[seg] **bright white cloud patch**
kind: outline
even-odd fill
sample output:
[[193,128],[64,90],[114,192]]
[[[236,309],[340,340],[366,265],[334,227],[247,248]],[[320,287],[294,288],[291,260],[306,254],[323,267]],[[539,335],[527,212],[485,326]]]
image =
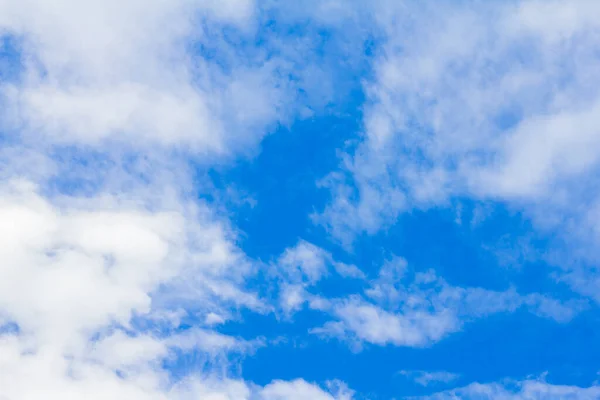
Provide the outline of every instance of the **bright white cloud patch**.
[[[218,64],[223,61],[215,58],[225,56],[230,46],[218,30],[218,26],[230,26],[244,30],[252,30],[254,5],[251,1],[235,0],[221,2],[188,0],[176,1],[79,2],[66,0],[57,2],[3,0],[0,4],[0,30],[19,39],[23,69],[18,84],[4,83],[1,88],[4,99],[3,125],[7,127],[22,127],[35,142],[41,136],[58,143],[100,144],[109,139],[146,146],[156,143],[184,145],[198,152],[228,152],[243,143],[252,143],[256,137],[264,136],[264,128],[281,116],[278,112],[285,84],[276,82],[276,62],[269,62],[263,58],[226,60],[232,66],[227,72]],[[211,60],[189,50],[205,45],[219,50]]]
[[[172,348],[187,351],[196,349],[210,357],[251,350],[256,344],[240,342],[234,338],[200,330],[165,336],[139,331],[133,317],[173,330],[178,324],[178,310],[171,307],[193,300],[205,302],[188,310],[202,313],[228,302],[253,307],[258,301],[235,285],[235,281],[223,278],[233,268],[243,277],[244,264],[216,221],[191,220],[176,212],[153,212],[120,204],[116,199],[88,198],[84,206],[63,200],[60,207],[41,197],[33,183],[14,181],[3,185],[0,212],[3,221],[0,278],[0,308],[3,327],[15,326],[1,336],[2,356],[0,360],[0,392],[10,399],[49,398],[170,398],[171,383],[160,365],[162,359],[172,357]],[[178,302],[173,304],[173,294],[156,291],[161,284],[176,290]],[[205,285],[184,286],[179,282],[187,277],[197,279]],[[217,290],[224,285],[231,290]]]

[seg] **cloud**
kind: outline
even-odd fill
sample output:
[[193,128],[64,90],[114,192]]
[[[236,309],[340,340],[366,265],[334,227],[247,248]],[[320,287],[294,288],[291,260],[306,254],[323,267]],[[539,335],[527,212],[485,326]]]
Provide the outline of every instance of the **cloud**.
[[600,394],[600,388],[593,386],[586,388],[576,386],[556,385],[537,380],[528,380],[520,382],[509,382],[508,384],[492,383],[487,384],[473,383],[465,387],[451,390],[424,397],[428,399],[497,399],[514,400],[537,399],[547,400],[558,399],[596,399]]
[[365,279],[365,274],[357,266],[343,263],[335,260],[331,253],[315,245],[304,240],[300,240],[295,246],[286,249],[276,262],[280,274],[285,276],[286,280],[296,283],[303,282],[307,284],[314,284],[320,280],[328,276],[332,269],[341,277],[346,278]]
[[264,387],[260,394],[260,399],[271,400],[346,400],[350,400],[354,394],[342,384],[338,382],[330,382],[330,385],[333,389],[334,394],[325,392],[320,388],[308,383],[302,379],[298,379],[290,382],[276,381]]
[[441,340],[450,334],[460,331],[466,323],[496,313],[511,313],[521,308],[525,308],[534,315],[564,323],[569,321],[586,305],[577,301],[560,302],[537,293],[523,295],[510,288],[504,291],[495,291],[474,287],[463,288],[450,285],[432,271],[417,273],[411,278],[405,275],[406,263],[402,259],[384,264],[378,278],[371,281],[363,296],[357,294],[337,299],[330,299],[323,311],[329,313],[334,319],[311,331],[315,334],[336,337],[354,344],[369,343],[382,346],[390,344],[396,346],[419,347],[429,346]]
[[[184,197],[157,200],[152,196],[145,198],[140,182],[116,196],[103,192],[84,197],[47,193],[43,187],[26,180],[12,179],[0,183],[0,214],[3,220],[0,278],[0,363],[0,395],[12,400],[41,397],[80,398],[182,399],[204,395],[219,398],[255,398],[262,389],[218,371],[228,371],[235,355],[246,356],[264,344],[260,338],[248,341],[218,333],[210,327],[229,316],[232,310],[241,308],[262,312],[266,309],[261,299],[246,288],[246,281],[255,271],[250,260],[238,249],[228,224],[201,202],[190,202]],[[178,357],[194,359],[185,369],[183,379],[173,378],[164,363],[177,362]],[[286,399],[285,382],[280,382],[258,398]],[[337,398],[305,382],[301,388],[309,393],[321,393],[324,398]],[[196,327],[182,331],[182,321],[191,319]]]
[[338,337],[343,340],[355,340],[359,343],[364,342],[380,345],[392,344],[397,346],[420,347],[439,340],[448,333],[457,331],[459,323],[451,313],[447,312],[432,314],[424,312],[417,312],[409,314],[395,314],[370,303],[363,302],[359,299],[355,298],[339,302],[334,305],[333,314],[339,320],[326,323],[323,327],[313,329],[312,332],[320,335]]
[[277,262],[278,266],[284,270],[284,273],[290,275],[294,280],[301,281],[306,280],[313,283],[321,279],[327,272],[327,265],[330,255],[324,250],[308,242],[301,240],[294,247],[286,249]]
[[334,267],[335,271],[342,277],[346,278],[365,279],[366,277],[363,271],[362,271],[357,267],[355,265],[351,265],[339,262],[335,262]]
[[274,275],[278,278],[279,292],[279,304],[284,313],[289,316],[293,313],[299,311],[307,302],[311,308],[320,309],[327,307],[327,299],[311,293],[311,289],[320,281],[329,277],[330,273],[335,272],[340,278],[365,280],[365,274],[356,266],[336,261],[328,251],[304,240],[300,240],[295,246],[287,248],[276,261]]
[[[89,1],[84,3],[68,0],[52,3],[34,0],[20,2],[0,1],[0,30],[18,39],[22,69],[18,80],[3,83],[0,88],[4,108],[2,116],[5,129],[18,129],[27,141],[60,144],[99,145],[114,141],[134,146],[173,145],[201,154],[227,154],[241,150],[256,143],[274,123],[286,119],[285,103],[291,106],[295,93],[281,73],[290,64],[282,59],[267,56],[264,51],[249,48],[246,57],[236,57],[234,47],[222,33],[223,28],[230,28],[244,37],[254,36],[254,16],[258,11],[251,0],[230,0],[223,2],[187,0],[146,2],[134,0],[126,3]],[[215,52],[214,56],[202,54],[201,48]]]
[[432,384],[434,385],[440,383],[449,383],[457,379],[460,375],[444,371],[413,371],[403,370],[398,373],[412,380],[416,383],[422,386],[426,387]]
[[425,209],[438,205],[447,205],[452,198],[466,197],[481,201],[500,201],[525,210],[540,229],[560,230],[562,225],[572,218],[584,227],[567,241],[584,240],[591,230],[585,209],[598,202],[598,194],[589,183],[599,164],[598,151],[597,109],[600,96],[598,81],[597,35],[600,25],[588,16],[598,12],[598,5],[588,1],[559,2],[526,1],[517,3],[427,2],[417,5],[398,5],[388,2],[374,2],[371,15],[382,38],[373,60],[374,77],[364,83],[367,96],[363,121],[364,135],[342,159],[340,171],[335,171],[320,183],[331,190],[332,201],[315,221],[323,224],[339,239],[348,243],[360,232],[373,233],[395,221],[399,213],[415,208]]
[[[9,343],[13,338],[1,338],[0,347],[4,355],[0,369],[2,373],[0,381],[3,385],[0,394],[9,399],[22,399],[53,398],[75,399],[79,398],[100,399],[111,398],[115,399],[156,400],[174,399],[181,400],[191,399],[246,400],[262,399],[267,400],[331,399],[346,400],[352,398],[348,391],[326,391],[315,385],[299,380],[289,382],[276,381],[262,388],[242,381],[208,376],[196,376],[180,382],[174,386],[166,385],[166,376],[144,364],[142,360],[156,356],[149,343],[126,344],[118,341],[112,341],[111,346],[127,352],[118,358],[119,374],[115,373],[113,365],[103,363],[107,358],[100,361],[96,358],[93,362],[83,362],[77,359],[68,361],[56,359],[54,354],[46,352],[31,354],[16,354],[14,343]],[[124,365],[125,361],[134,361],[133,367]],[[140,358],[140,351],[144,352]]]
[[84,210],[60,210],[38,195],[27,182],[17,182],[3,188],[1,211],[7,223],[3,232],[3,274],[2,308],[9,310],[23,330],[32,329],[70,342],[69,334],[88,329],[94,329],[114,319],[123,323],[129,319],[132,311],[148,312],[151,298],[146,294],[153,290],[159,282],[168,279],[177,272],[177,265],[169,260],[182,241],[182,220],[180,215],[167,213],[161,214],[149,214],[139,210],[115,209],[97,209],[92,212]]
[[[477,5],[478,9],[460,8],[446,18],[447,5],[429,3],[419,9],[376,0],[364,14],[360,2],[314,1],[309,7],[237,0],[78,1],[0,0],[0,34],[15,44],[14,58],[2,63],[0,69],[17,67],[0,84],[0,221],[0,399],[124,399],[349,400],[354,394],[342,382],[313,383],[301,378],[258,385],[243,379],[237,361],[270,342],[261,337],[241,338],[220,333],[221,325],[245,312],[292,314],[305,306],[331,320],[313,332],[363,344],[428,347],[476,319],[523,308],[538,316],[567,323],[585,304],[556,300],[543,295],[452,286],[432,272],[414,274],[400,257],[390,260],[371,281],[359,267],[339,262],[326,250],[302,239],[267,266],[275,277],[276,301],[261,297],[267,283],[253,281],[263,265],[247,256],[238,245],[236,229],[217,207],[199,198],[205,172],[214,165],[251,152],[275,126],[312,113],[345,93],[339,76],[327,76],[343,53],[351,73],[364,64],[361,41],[379,35],[383,45],[375,54],[373,79],[367,80],[363,140],[343,157],[343,168],[322,180],[335,197],[320,219],[339,237],[377,231],[406,209],[441,204],[456,195],[513,201],[551,209],[560,215],[585,188],[575,179],[594,173],[598,163],[596,126],[597,97],[594,35],[597,29],[594,3],[527,2],[520,5]],[[329,278],[355,279],[367,289],[334,299],[315,293],[318,283]],[[324,29],[339,40],[339,50],[312,41]],[[451,378],[440,373],[419,371],[416,381],[423,384]],[[593,291],[593,282],[573,273],[569,278]],[[228,188],[231,203],[245,204],[235,188]],[[308,19],[315,24],[304,37],[295,36]],[[283,23],[270,24],[275,13]],[[584,215],[595,218],[593,207]],[[507,61],[524,56],[521,63]],[[537,18],[553,21],[552,27]]]
[[[257,386],[232,373],[236,356],[247,356],[263,344],[261,338],[245,340],[220,333],[214,328],[242,309],[264,313],[270,307],[246,286],[257,267],[238,247],[235,227],[209,203],[198,199],[197,172],[232,155],[247,152],[276,125],[308,104],[297,105],[296,87],[313,78],[275,48],[256,48],[258,8],[252,1],[86,1],[61,0],[57,2],[0,0],[0,34],[16,44],[12,63],[19,71],[0,83],[1,131],[0,214],[3,219],[0,277],[0,399],[60,398],[65,399],[297,399],[303,392],[326,399],[346,398],[303,381],[277,381],[266,387]],[[183,372],[172,370],[187,357],[192,361]],[[281,45],[271,40],[267,47]]]
[[[170,382],[159,361],[170,357],[173,348],[186,352],[193,350],[227,359],[227,354],[234,352],[246,353],[256,346],[218,333],[197,329],[165,337],[144,329],[144,325],[161,327],[163,331],[176,329],[179,324],[178,310],[183,307],[190,313],[201,315],[227,305],[255,307],[259,300],[244,290],[242,282],[224,278],[234,270],[241,279],[248,272],[242,259],[217,220],[195,218],[183,210],[150,210],[122,202],[109,196],[82,199],[62,197],[53,201],[40,195],[38,187],[30,182],[13,180],[0,185],[0,214],[3,220],[0,278],[0,307],[3,325],[12,324],[17,328],[0,334],[3,358],[0,362],[0,393],[10,398],[35,398],[42,395],[69,398],[97,396],[101,398],[165,398]],[[180,284],[190,278],[201,280],[203,285],[187,286]],[[215,290],[223,282],[235,292]],[[203,301],[202,305],[186,307],[188,301]]]

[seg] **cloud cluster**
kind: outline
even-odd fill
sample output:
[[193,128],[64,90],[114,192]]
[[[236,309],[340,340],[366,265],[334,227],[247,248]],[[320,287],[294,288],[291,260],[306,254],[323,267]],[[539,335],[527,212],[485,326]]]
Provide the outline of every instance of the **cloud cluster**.
[[[279,305],[282,311],[289,316],[307,306],[328,315],[333,319],[321,327],[314,327],[311,332],[322,336],[335,337],[350,343],[357,349],[364,343],[416,347],[430,346],[450,334],[460,331],[467,322],[496,313],[511,313],[523,308],[535,315],[564,323],[568,322],[585,307],[585,302],[573,300],[562,302],[538,293],[520,294],[514,288],[498,291],[477,287],[460,287],[450,285],[432,270],[421,272],[414,272],[402,257],[394,257],[383,264],[377,277],[369,280],[358,267],[337,263],[330,253],[308,242],[301,241],[295,246],[286,250],[276,264],[281,274]],[[325,279],[329,271],[341,271],[336,265],[343,265],[341,276],[360,280],[365,288],[361,293],[350,292],[344,297],[327,298],[315,291],[315,286],[321,279]],[[348,268],[353,272],[349,275],[343,275]]]
[[467,322],[496,313],[511,313],[523,307],[535,315],[561,322],[568,322],[583,306],[579,303],[563,303],[537,293],[522,295],[511,289],[496,291],[474,287],[463,288],[450,285],[432,271],[414,274],[412,279],[401,276],[395,280],[390,278],[389,265],[383,267],[378,279],[369,283],[369,287],[364,292],[364,296],[352,295],[345,298],[329,301],[327,309],[335,319],[312,331],[318,334],[332,336],[358,344],[364,342],[379,345],[393,344],[397,346],[420,347],[432,345],[452,333],[460,331]]
[[[543,294],[452,285],[432,271],[414,272],[400,256],[384,263],[376,277],[359,267],[337,261],[330,252],[302,239],[267,265],[247,257],[238,244],[236,228],[216,205],[198,198],[204,184],[202,176],[210,167],[250,153],[273,127],[312,113],[345,93],[327,73],[330,54],[349,56],[344,74],[352,72],[367,59],[373,62],[373,75],[365,80],[364,135],[342,157],[342,167],[320,182],[331,190],[333,200],[318,219],[339,239],[350,243],[358,232],[373,233],[392,222],[405,210],[443,204],[458,196],[501,201],[524,208],[540,226],[550,230],[567,223],[574,242],[592,259],[598,239],[599,194],[585,179],[594,181],[600,160],[598,122],[600,95],[598,60],[599,6],[590,1],[528,1],[497,4],[478,2],[424,2],[417,5],[382,0],[370,2],[328,0],[297,5],[247,0],[87,0],[0,0],[0,37],[11,55],[0,64],[0,399],[265,400],[350,400],[355,394],[342,382],[311,383],[301,378],[258,385],[244,379],[236,362],[268,343],[263,337],[241,338],[218,332],[221,325],[245,312],[284,314],[288,318],[308,307],[329,321],[310,333],[339,339],[359,348],[365,344],[429,347],[478,318],[521,310],[565,324],[585,307],[585,303],[558,300]],[[437,394],[432,398],[598,398],[597,387],[584,389],[527,381],[515,384],[477,384]],[[594,296],[600,284],[584,270],[573,269],[562,277],[583,293]],[[445,372],[401,371],[420,385],[453,381],[457,376]],[[329,278],[356,284],[346,293],[328,297],[317,289]],[[329,34],[336,39],[321,49],[312,42],[313,29],[320,41]],[[365,39],[378,41],[372,59],[363,53]],[[289,30],[308,32],[288,39],[271,33]]]
[[[250,1],[236,0],[221,2],[185,0],[173,2],[155,1],[150,3],[138,1],[81,2],[66,0],[55,3],[34,0],[22,2],[6,1],[0,2],[0,29],[16,38],[19,44],[21,69],[19,80],[1,85],[4,103],[3,121],[10,128],[18,128],[32,140],[46,139],[54,143],[102,144],[109,140],[147,146],[153,143],[184,146],[199,153],[231,151],[234,143],[252,143],[265,132],[265,127],[279,117],[278,109],[283,91],[277,80],[276,66],[261,56],[234,59],[226,52],[233,51],[218,27],[251,30],[255,5]],[[209,45],[223,53],[209,57],[189,51]]]
[[[248,342],[213,330],[240,309],[264,312],[268,307],[245,284],[255,271],[254,263],[237,247],[235,228],[209,204],[199,200],[189,160],[207,166],[225,156],[247,151],[276,124],[287,119],[296,92],[289,79],[291,62],[254,46],[258,10],[252,1],[65,1],[54,2],[0,0],[0,35],[15,46],[7,65],[16,72],[0,82],[2,167],[0,175],[0,215],[3,221],[0,277],[0,398],[5,399],[248,399],[273,400],[314,399],[349,399],[352,395],[343,384],[333,382],[327,390],[302,380],[276,381],[262,388],[230,374],[232,354],[247,355],[263,344],[260,338]],[[194,359],[181,376],[171,373],[187,354]],[[250,43],[240,47],[231,42]]]
[[598,4],[584,0],[571,2],[549,1],[531,1],[500,3],[462,2],[427,2],[411,5],[377,2],[372,17],[383,38],[374,60],[374,76],[364,84],[368,98],[365,105],[363,140],[343,159],[343,170],[332,174],[322,183],[331,188],[333,200],[320,219],[340,239],[350,241],[357,232],[373,232],[392,223],[400,212],[446,204],[452,199],[462,196],[482,201],[500,201],[525,210],[541,228],[558,229],[573,219],[577,221],[573,236],[581,241],[590,235],[594,220],[587,210],[596,206],[599,198],[593,184],[598,165],[598,107],[599,101],[597,39],[600,26],[590,15],[598,15]]

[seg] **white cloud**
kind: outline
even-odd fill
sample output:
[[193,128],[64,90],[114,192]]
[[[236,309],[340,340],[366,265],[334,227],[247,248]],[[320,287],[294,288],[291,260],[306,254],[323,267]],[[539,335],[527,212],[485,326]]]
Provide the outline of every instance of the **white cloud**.
[[[31,400],[43,398],[54,399],[93,399],[176,400],[198,399],[225,400],[281,400],[324,399],[349,400],[351,396],[348,391],[336,391],[328,392],[315,385],[299,380],[289,382],[275,381],[263,388],[252,385],[240,380],[224,379],[210,376],[189,378],[171,387],[167,383],[167,377],[137,360],[134,368],[127,368],[119,359],[120,376],[114,372],[111,365],[104,364],[97,359],[93,362],[59,359],[49,352],[32,354],[16,354],[14,343],[7,343],[13,338],[1,338],[0,345],[3,356],[0,365],[2,387],[0,393],[5,398]],[[143,346],[144,357],[149,358],[157,354],[151,354],[152,346]],[[126,349],[123,344],[112,342],[121,350]],[[126,356],[132,354],[129,348]]]
[[304,280],[313,283],[321,279],[327,272],[328,263],[331,256],[324,250],[308,242],[301,240],[294,247],[286,249],[277,262],[278,266],[283,269],[284,273],[289,275],[293,280],[300,281]]
[[561,385],[555,385],[539,380],[528,380],[521,382],[508,382],[508,384],[492,383],[486,384],[474,383],[462,388],[441,392],[424,398],[431,399],[482,399],[522,400],[533,399],[545,400],[562,399],[597,399],[600,395],[600,388],[596,386],[584,387]]
[[329,275],[331,270],[335,271],[341,278],[365,279],[365,274],[356,266],[335,261],[331,253],[307,241],[301,240],[294,246],[286,249],[275,262],[275,273],[279,280],[279,304],[284,313],[288,316],[300,310],[307,302],[311,308],[320,310],[328,307],[328,300],[310,292],[311,287]]
[[349,278],[364,279],[365,275],[357,266],[343,263],[335,260],[331,254],[322,248],[315,245],[304,240],[300,240],[295,246],[286,249],[276,262],[281,274],[285,275],[287,280],[295,283],[304,282],[308,284],[313,284],[327,276],[332,268],[340,277]]
[[600,198],[597,181],[600,164],[600,122],[598,108],[600,103],[599,6],[597,2],[580,0],[566,2],[529,0],[517,2],[422,2],[416,5],[381,1],[356,6],[363,10],[358,24],[382,39],[373,56],[373,77],[364,83],[367,99],[364,106],[363,136],[341,160],[340,170],[334,171],[317,184],[330,190],[331,202],[312,220],[326,227],[333,236],[348,248],[361,233],[373,234],[395,223],[400,214],[409,210],[451,206],[456,199],[468,198],[477,206],[498,205],[520,211],[539,233],[552,239],[552,251],[538,256],[553,268],[558,267],[557,277],[571,286],[576,292],[597,300],[598,272],[595,266],[600,258],[597,229]]
[[[255,272],[255,265],[236,246],[234,228],[198,199],[186,161],[173,154],[180,148],[206,165],[214,155],[245,151],[291,112],[295,86],[287,82],[291,63],[252,48],[241,57],[220,29],[225,26],[237,36],[254,39],[256,4],[247,0],[117,1],[81,1],[0,0],[0,32],[18,38],[23,68],[19,78],[1,84],[2,126],[14,136],[1,148],[0,195],[0,355],[0,397],[10,399],[177,399],[250,400],[350,399],[353,393],[337,382],[326,389],[300,379],[274,382],[263,387],[227,376],[230,353],[245,354],[262,345],[262,340],[246,341],[211,330],[241,308],[264,312],[270,307],[246,288],[246,279]],[[551,71],[540,79],[529,69],[492,76],[492,87],[460,86],[462,73],[444,74],[460,57],[478,55],[481,43],[468,41],[458,45],[453,39],[478,36],[461,29],[474,19],[468,12],[454,23],[439,25],[444,40],[432,48],[433,56],[419,53],[434,39],[426,37],[405,53],[417,60],[408,63],[395,51],[403,44],[390,40],[377,65],[377,78],[369,88],[372,103],[367,108],[367,140],[346,166],[359,186],[360,202],[355,205],[349,185],[331,183],[338,196],[328,212],[332,226],[373,231],[407,205],[434,203],[462,190],[482,196],[524,197],[544,193],[553,184],[590,170],[596,164],[593,103],[596,87],[583,85],[596,77],[594,69],[580,63],[576,75],[590,80],[570,82],[551,101],[527,88],[541,88],[564,71]],[[359,268],[335,261],[329,253],[303,240],[283,254],[277,263],[285,282],[281,286],[282,307],[290,313],[304,304],[333,316],[325,331],[371,343],[424,346],[460,329],[465,320],[524,307],[537,314],[566,322],[578,309],[541,296],[452,287],[432,274],[420,274],[413,282],[398,284],[405,276],[401,260],[386,269],[362,296],[331,300],[312,295],[306,290],[334,269],[341,277],[366,278]],[[525,7],[499,20],[515,34],[544,37],[544,46],[560,46],[583,29],[595,29],[594,8],[565,12],[559,2],[544,7],[544,13],[558,22],[552,33]],[[503,110],[506,104],[490,100],[502,83],[501,98],[524,94],[532,96],[534,106],[527,106],[528,120],[503,139],[454,134],[467,126],[471,133],[490,124],[473,117]],[[411,137],[405,149],[420,151],[432,166],[422,169],[411,160],[397,162],[395,137],[412,114],[419,115],[423,108],[437,131],[434,138]],[[160,363],[179,352],[199,353],[199,361],[216,364],[209,372],[191,369],[185,378],[175,383]],[[319,67],[302,65],[300,80],[317,88],[309,97],[318,104],[326,103],[327,83]],[[360,15],[331,1],[319,3],[317,14],[321,23],[331,24]],[[539,130],[560,124],[580,127],[576,142],[560,131],[551,131],[552,144],[535,146]],[[516,149],[535,147],[539,168],[515,182],[509,176],[531,160]],[[471,79],[483,61],[494,63],[510,52],[501,46],[464,67]],[[486,165],[481,177],[466,168],[479,163],[479,152],[497,151],[502,157]],[[571,51],[581,51],[585,61],[593,49],[568,49],[558,54],[539,54],[542,63],[552,64]],[[432,113],[426,106],[435,91],[452,95]],[[198,328],[176,333],[182,318],[197,317]],[[397,102],[398,92],[423,93],[417,100]],[[305,42],[282,56],[303,57]],[[476,24],[485,40],[495,37],[484,24]],[[458,168],[446,166],[459,157],[469,161]],[[205,56],[199,48],[190,53],[190,46],[206,47],[216,55]],[[398,187],[398,179],[407,181],[408,193]],[[388,26],[379,11],[375,16],[386,30]],[[458,118],[455,104],[469,112]],[[381,172],[391,166],[401,177]],[[405,115],[399,112],[397,104],[405,105]]]
[[474,287],[466,288],[451,286],[432,271],[417,273],[410,279],[404,275],[406,264],[401,259],[386,263],[381,270],[380,277],[370,283],[363,296],[355,295],[340,299],[331,299],[323,310],[334,318],[323,326],[312,330],[316,334],[337,337],[359,346],[363,342],[381,345],[393,344],[397,346],[422,347],[431,345],[441,340],[450,334],[461,330],[466,323],[496,313],[511,313],[522,307],[541,317],[553,319],[558,322],[568,322],[584,307],[584,303],[570,301],[563,303],[536,293],[525,295],[521,295],[513,289],[502,291],[495,291]]
[[260,394],[259,398],[266,400],[350,400],[352,397],[352,392],[348,390],[345,386],[335,382],[331,382],[330,386],[333,386],[334,393],[329,393],[316,386],[309,383],[301,379],[298,379],[290,382],[276,381],[264,387]]
[[338,320],[326,323],[322,328],[313,329],[312,333],[337,337],[380,345],[392,344],[397,346],[420,347],[438,341],[448,333],[458,331],[460,322],[448,310],[435,314],[419,311],[408,314],[397,314],[385,310],[373,304],[355,298],[338,303],[334,306],[333,313]]
[[[286,382],[277,382],[262,389],[240,380],[230,380],[223,376],[205,377],[198,375],[202,367],[214,365],[215,372],[226,368],[231,353],[248,354],[263,345],[261,340],[247,342],[203,328],[196,328],[177,333],[182,308],[211,320],[215,310],[238,306],[254,308],[259,304],[255,296],[243,289],[243,278],[251,271],[219,221],[207,215],[186,213],[184,206],[177,210],[149,210],[108,196],[82,199],[63,197],[54,200],[43,197],[35,185],[25,181],[10,181],[1,186],[0,211],[3,221],[0,275],[0,308],[3,326],[13,322],[18,329],[5,330],[0,336],[0,395],[10,400],[39,398],[188,399],[202,397],[220,399],[300,399],[303,392],[289,389]],[[173,382],[160,362],[176,356],[177,352],[196,354],[194,364],[190,365],[184,380]],[[296,381],[288,384],[304,391],[306,396],[320,395],[324,399],[342,399],[302,381]]]
[[[257,52],[246,58],[231,58],[232,47],[221,34],[220,26],[232,26],[244,35],[251,35],[255,5],[251,0],[205,1],[201,0],[155,1],[79,1],[65,0],[51,3],[36,0],[20,1],[2,0],[0,4],[0,31],[19,38],[23,67],[21,80],[2,84],[4,127],[22,129],[29,141],[38,142],[42,136],[53,143],[101,144],[114,140],[139,147],[160,144],[179,145],[199,153],[224,153],[241,150],[264,135],[269,125],[285,117],[282,106],[287,85],[280,77],[278,69],[284,65],[280,60],[268,60]],[[190,46],[214,46],[219,52],[213,59],[190,51]],[[231,64],[229,71],[219,65],[225,56]],[[287,93],[288,100],[294,96]]]
[[[340,240],[349,241],[361,230],[371,233],[394,221],[399,213],[415,207],[424,208],[447,203],[453,196],[468,196],[480,200],[500,200],[525,209],[544,228],[555,227],[580,204],[596,203],[600,198],[587,179],[598,170],[600,137],[596,115],[600,97],[597,50],[600,25],[595,17],[600,11],[595,1],[527,1],[515,3],[425,3],[401,5],[390,2],[376,2],[372,5],[376,28],[385,38],[374,59],[374,78],[365,85],[368,97],[365,107],[364,141],[344,159],[342,167],[349,177],[336,172],[322,182],[332,190],[332,202],[317,221],[325,224]],[[583,223],[587,218],[577,211],[577,219]]]
[[459,378],[459,375],[445,371],[421,371],[403,370],[398,373],[412,380],[418,384],[425,387],[432,384],[443,383],[448,383],[453,381]]
[[[143,208],[120,204],[118,199],[87,198],[84,206],[61,199],[59,206],[41,196],[33,183],[14,181],[1,185],[0,214],[3,220],[0,278],[0,309],[5,321],[16,324],[19,331],[2,335],[3,357],[0,363],[4,372],[0,392],[10,399],[33,398],[43,392],[83,397],[97,385],[115,386],[115,399],[130,393],[137,398],[147,391],[155,391],[156,395],[165,388],[164,373],[154,362],[166,356],[169,347],[185,349],[196,348],[207,354],[246,350],[247,346],[227,336],[196,330],[164,340],[141,333],[131,336],[119,331],[96,342],[91,338],[113,327],[133,330],[132,319],[149,317],[168,327],[178,319],[164,319],[160,306],[171,306],[161,298],[173,296],[158,290],[161,286],[171,287],[182,300],[177,305],[185,305],[185,296],[192,296],[196,300],[208,297],[221,304],[231,303],[253,307],[245,298],[218,292],[204,293],[203,286],[196,286],[192,293],[177,283],[189,274],[199,280],[202,275],[217,282],[233,268],[241,278],[246,274],[244,265],[217,220],[189,219],[194,216],[169,210],[152,212]],[[115,374],[117,370],[132,371],[136,379],[122,380]],[[207,303],[189,311],[206,312],[212,305]],[[100,399],[107,391],[97,391]],[[244,293],[243,287],[237,287],[237,292]],[[227,278],[227,285],[236,284]]]
[[305,289],[303,285],[297,284],[283,284],[280,290],[279,298],[280,306],[284,312],[288,315],[301,309],[306,301],[308,300],[310,295]]
[[[198,198],[189,158],[200,168],[211,164],[218,155],[246,152],[276,124],[295,112],[295,86],[312,80],[305,70],[293,85],[288,76],[295,73],[295,61],[253,47],[258,9],[252,0],[116,1],[78,1],[0,0],[0,35],[12,37],[18,45],[20,73],[0,85],[1,128],[8,136],[1,149],[0,213],[4,223],[0,233],[0,398],[11,400],[48,398],[71,399],[298,399],[304,393],[328,399],[347,398],[300,380],[289,382],[277,381],[264,388],[228,376],[232,354],[248,354],[263,344],[261,339],[245,341],[212,330],[242,308],[263,312],[269,309],[257,295],[246,289],[247,278],[257,271],[254,264],[236,245],[235,229],[221,216]],[[190,353],[193,359],[183,379],[174,379],[161,362]],[[235,47],[227,34],[243,38],[248,47]],[[195,328],[179,332],[184,319],[197,321]],[[308,261],[305,272],[311,274]]]
[[2,284],[1,307],[10,312],[23,331],[34,330],[57,339],[72,341],[70,335],[82,330],[95,329],[114,320],[125,323],[134,311],[144,313],[149,310],[151,298],[147,295],[158,283],[171,277],[177,271],[174,257],[177,246],[181,246],[183,222],[180,215],[167,213],[154,215],[134,210],[97,210],[93,212],[57,209],[42,198],[27,184],[18,183],[4,189],[0,209],[6,224],[2,233]]
[[359,268],[354,265],[347,264],[339,262],[335,262],[333,266],[336,272],[341,276],[345,278],[365,279],[365,275]]

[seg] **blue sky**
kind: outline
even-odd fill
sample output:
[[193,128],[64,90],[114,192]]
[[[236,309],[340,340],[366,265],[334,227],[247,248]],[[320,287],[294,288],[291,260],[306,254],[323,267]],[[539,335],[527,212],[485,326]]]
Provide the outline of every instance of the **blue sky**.
[[589,1],[303,1],[203,0],[151,1],[0,0],[0,222],[0,399],[265,400],[442,399],[600,399],[599,287],[600,197],[597,180],[600,163],[599,5]]

